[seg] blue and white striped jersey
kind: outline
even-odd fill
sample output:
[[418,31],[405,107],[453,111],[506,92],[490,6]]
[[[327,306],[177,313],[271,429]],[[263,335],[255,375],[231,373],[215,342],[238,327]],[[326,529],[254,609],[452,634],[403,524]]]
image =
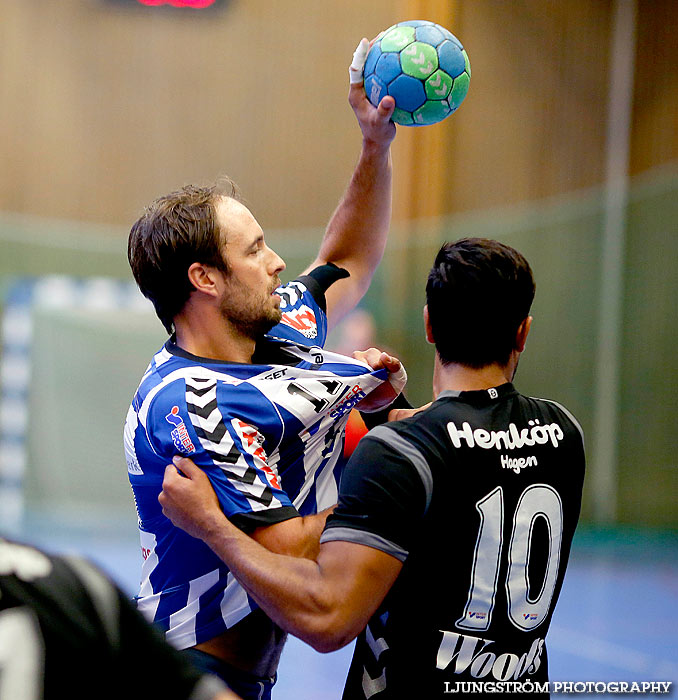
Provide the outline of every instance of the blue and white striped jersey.
[[128,412],[124,433],[126,460],[137,509],[143,559],[138,608],[166,631],[167,639],[178,648],[186,648],[215,637],[247,615],[255,606],[224,564],[208,547],[171,524],[158,503],[165,467],[176,453],[188,456],[205,470],[229,519],[245,530],[316,512],[336,503],[342,456],[344,428],[352,406],[386,379],[385,370],[373,372],[366,364],[322,349],[327,333],[323,291],[313,278],[304,277],[280,288],[282,320],[257,346],[253,364],[230,363],[192,356],[170,341],[154,356],[141,381]]

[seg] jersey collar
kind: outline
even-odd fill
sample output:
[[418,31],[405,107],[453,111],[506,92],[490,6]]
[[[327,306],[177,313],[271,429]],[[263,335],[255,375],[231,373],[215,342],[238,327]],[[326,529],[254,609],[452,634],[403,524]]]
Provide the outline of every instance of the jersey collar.
[[486,389],[470,391],[464,391],[446,390],[440,393],[436,400],[445,399],[458,399],[461,401],[476,404],[488,404],[506,397],[517,393],[512,383],[508,382],[504,384]]
[[202,365],[208,364],[227,365],[275,364],[280,364],[292,366],[298,364],[299,359],[285,351],[285,346],[290,345],[289,341],[281,341],[264,336],[257,342],[251,363],[243,363],[234,361],[213,359],[195,355],[185,350],[176,344],[176,337],[174,333],[165,343],[165,349],[171,354]]

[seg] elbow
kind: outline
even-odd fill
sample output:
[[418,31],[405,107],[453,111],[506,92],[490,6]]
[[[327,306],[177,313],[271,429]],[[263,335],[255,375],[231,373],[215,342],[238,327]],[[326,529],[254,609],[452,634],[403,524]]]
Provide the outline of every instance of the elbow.
[[322,654],[331,653],[340,649],[344,647],[348,642],[342,643],[336,642],[333,640],[320,640],[311,644],[311,645],[314,650]]
[[346,613],[340,609],[326,611],[320,614],[314,615],[304,621],[300,621],[297,629],[292,632],[320,653],[329,653],[341,649],[352,641],[360,631],[344,613]]
[[333,652],[342,648],[351,642],[356,636],[356,634],[343,630],[327,626],[310,631],[301,638],[318,652],[323,654]]
[[297,591],[296,605],[287,606],[285,610],[280,610],[280,618],[276,620],[272,614],[273,619],[282,627],[321,653],[327,653],[338,650],[352,641],[363,628],[366,621],[350,600],[333,586],[314,581],[309,585],[308,579],[305,586],[301,581]]

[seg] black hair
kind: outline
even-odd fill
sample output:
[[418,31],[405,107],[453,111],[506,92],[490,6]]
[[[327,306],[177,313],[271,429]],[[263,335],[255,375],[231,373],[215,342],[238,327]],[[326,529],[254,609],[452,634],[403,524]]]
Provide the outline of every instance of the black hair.
[[438,354],[443,364],[456,363],[475,368],[497,363],[505,366],[515,346],[518,327],[528,315],[535,293],[535,284],[529,263],[518,251],[497,241],[479,238],[465,238],[442,246],[429,273],[426,289],[427,304],[432,332]]

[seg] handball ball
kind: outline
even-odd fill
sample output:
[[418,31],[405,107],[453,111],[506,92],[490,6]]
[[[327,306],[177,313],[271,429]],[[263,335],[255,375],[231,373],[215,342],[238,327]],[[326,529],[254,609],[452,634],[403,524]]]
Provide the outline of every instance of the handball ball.
[[450,31],[430,21],[414,20],[399,23],[390,27],[379,35],[369,51],[364,68],[364,85],[367,97],[376,107],[385,95],[394,96],[396,107],[392,118],[398,125],[419,126],[437,123],[451,114],[460,106],[468,91],[471,73],[468,56],[461,43]]

